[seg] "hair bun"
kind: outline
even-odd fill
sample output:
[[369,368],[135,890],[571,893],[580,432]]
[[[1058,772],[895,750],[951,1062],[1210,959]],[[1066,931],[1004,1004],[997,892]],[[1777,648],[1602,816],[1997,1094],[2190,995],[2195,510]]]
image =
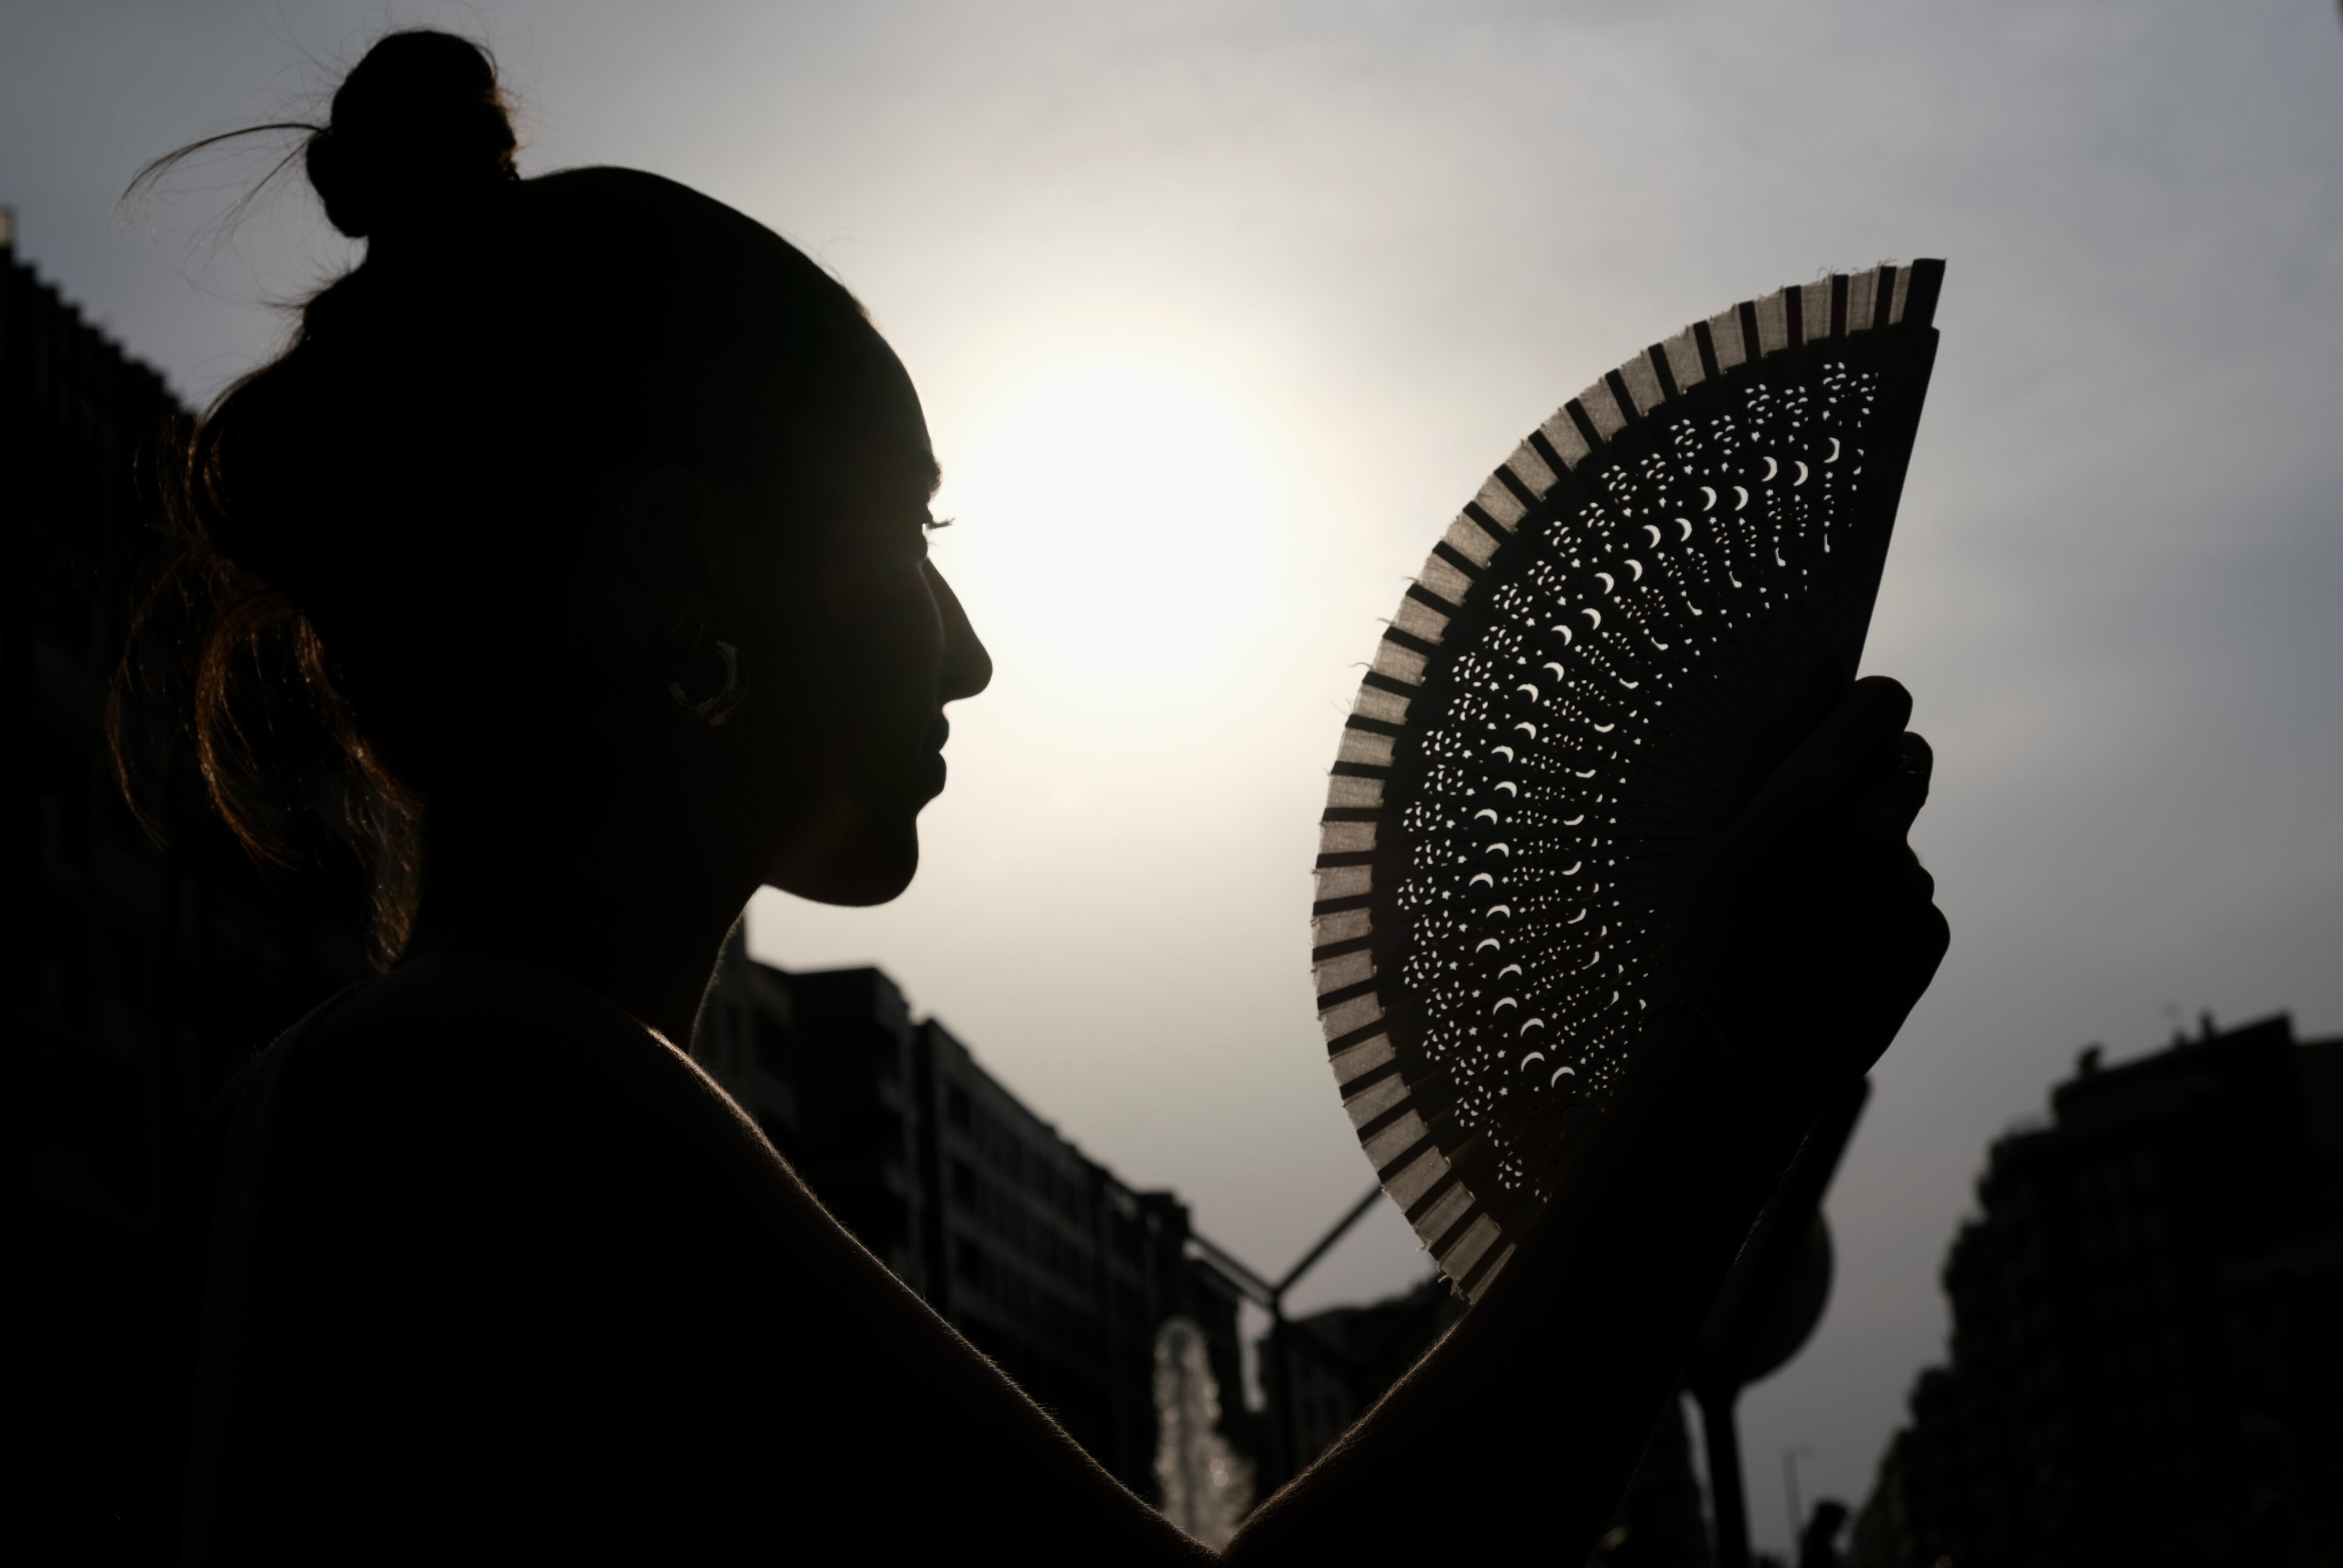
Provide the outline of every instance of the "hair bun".
[[347,76],[334,96],[329,125],[310,138],[306,156],[307,175],[335,227],[354,238],[409,229],[518,177],[514,163],[516,142],[492,60],[478,45],[447,33],[412,29],[382,37]]

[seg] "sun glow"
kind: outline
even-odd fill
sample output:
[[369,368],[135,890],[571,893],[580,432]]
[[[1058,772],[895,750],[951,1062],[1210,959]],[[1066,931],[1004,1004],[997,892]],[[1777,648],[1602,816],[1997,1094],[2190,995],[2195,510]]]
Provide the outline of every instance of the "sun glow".
[[1061,679],[1162,678],[1214,662],[1262,614],[1268,564],[1281,537],[1262,460],[1226,404],[1208,385],[1155,366],[1109,363],[1066,370],[1030,386],[975,437],[970,455],[952,468],[938,510],[964,519],[968,529],[947,536],[938,559],[958,582],[995,657]]

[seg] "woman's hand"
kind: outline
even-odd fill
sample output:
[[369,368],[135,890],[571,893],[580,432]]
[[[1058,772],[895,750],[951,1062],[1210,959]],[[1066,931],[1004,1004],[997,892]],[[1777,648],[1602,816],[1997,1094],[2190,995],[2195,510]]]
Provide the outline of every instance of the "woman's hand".
[[1868,1068],[1885,1049],[1931,980],[1949,944],[1949,926],[1933,902],[1934,883],[1906,842],[1907,830],[1928,795],[1933,754],[1925,739],[1905,729],[1912,707],[1910,695],[1895,680],[1875,677],[1855,682],[1759,788],[1750,805],[1724,831],[1710,855],[1679,946],[1679,997],[1714,1028],[1728,1058],[1770,1101],[1780,1091],[1793,1111]]

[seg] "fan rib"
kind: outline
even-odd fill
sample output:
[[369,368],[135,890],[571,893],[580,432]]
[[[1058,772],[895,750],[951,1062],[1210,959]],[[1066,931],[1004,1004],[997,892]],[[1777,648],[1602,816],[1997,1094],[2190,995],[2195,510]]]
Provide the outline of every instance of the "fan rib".
[[1378,1036],[1329,1058],[1339,1087],[1352,1078],[1374,1070],[1394,1060],[1394,1053],[1387,1036]]
[[1745,363],[1747,357],[1745,340],[1737,310],[1728,310],[1710,318],[1708,322],[1709,337],[1715,352],[1720,377]]
[[1485,562],[1476,562],[1443,538],[1433,546],[1433,556],[1452,568],[1466,584],[1464,591],[1469,592],[1469,585],[1482,577]]
[[1508,467],[1501,467],[1496,473],[1524,506],[1526,514],[1543,509],[1544,504],[1544,498]]
[[1385,1117],[1394,1109],[1403,1108],[1409,1093],[1408,1084],[1399,1073],[1397,1064],[1392,1062],[1344,1085],[1344,1110],[1356,1135],[1363,1136],[1363,1129]]
[[1433,1133],[1432,1124],[1437,1114],[1437,1108],[1423,1102],[1425,1091],[1434,1087],[1436,1081],[1427,1080],[1411,1086],[1411,1091],[1403,1101],[1357,1122],[1356,1131],[1365,1144],[1403,1153],[1419,1136],[1429,1137]]
[[1484,1254],[1479,1265],[1462,1281],[1457,1282],[1455,1288],[1469,1299],[1476,1299],[1498,1275],[1515,1254],[1518,1246],[1508,1241],[1501,1250],[1492,1254]]
[[1584,405],[1583,397],[1570,400],[1564,408],[1589,454],[1600,449],[1602,444],[1602,435]]
[[1407,1087],[1394,1064],[1380,1075],[1356,1081],[1344,1090],[1349,1096],[1344,1108],[1355,1131],[1389,1111],[1403,1104],[1407,1097]]
[[1469,510],[1458,514],[1443,536],[1443,541],[1478,567],[1486,567],[1511,534],[1491,521],[1485,522]]
[[1432,1211],[1444,1205],[1446,1195],[1453,1192],[1461,1193],[1468,1205],[1472,1200],[1472,1192],[1461,1171],[1453,1162],[1449,1162],[1445,1170],[1423,1188],[1411,1201],[1401,1205],[1403,1216],[1412,1226],[1419,1228],[1419,1235],[1428,1241],[1430,1237],[1423,1236],[1422,1222]]
[[1436,1255],[1440,1241],[1450,1239],[1458,1228],[1476,1213],[1479,1206],[1472,1192],[1460,1182],[1453,1182],[1421,1199],[1413,1211],[1407,1215],[1411,1224]]
[[1514,526],[1500,522],[1477,500],[1466,503],[1461,515],[1473,520],[1475,525],[1484,529],[1493,538],[1501,539],[1513,537]]
[[1453,1251],[1473,1222],[1487,1215],[1487,1207],[1462,1181],[1427,1205],[1420,1204],[1420,1213],[1410,1217],[1419,1235],[1435,1257],[1442,1257]]
[[1353,910],[1331,914],[1313,914],[1312,922],[1313,959],[1357,942],[1373,941],[1372,916],[1366,910]]
[[1363,682],[1355,699],[1351,718],[1368,719],[1396,727],[1403,725],[1409,708],[1409,699]]
[[[1469,593],[1477,571],[1463,571],[1443,555],[1441,547],[1435,546],[1433,552],[1427,558],[1416,578],[1416,586],[1443,603],[1459,607]],[[1452,609],[1450,613],[1452,619],[1457,612]]]
[[1941,260],[1916,260],[1906,271],[1909,281],[1900,319],[1906,325],[1923,327],[1932,326],[1945,266]]
[[1377,1016],[1349,1026],[1339,1031],[1328,1028],[1327,1032],[1332,1037],[1330,1040],[1330,1056],[1337,1050],[1387,1034],[1389,1024],[1384,1017]]
[[1565,406],[1541,426],[1537,434],[1543,436],[1556,455],[1554,461],[1558,473],[1574,474],[1575,467],[1594,449]]
[[1464,1236],[1449,1250],[1435,1254],[1443,1272],[1461,1282],[1472,1280],[1474,1265],[1492,1253],[1500,1235],[1497,1224],[1488,1214],[1483,1213],[1475,1217]]
[[1332,978],[1357,974],[1362,970],[1367,971],[1362,979],[1353,980],[1347,984],[1334,986],[1319,998],[1322,1011],[1332,1010],[1370,993],[1375,986],[1372,958],[1365,954],[1357,954],[1344,960],[1333,960],[1327,968],[1334,971]]
[[1668,351],[1664,342],[1649,346],[1644,357],[1649,366],[1651,373],[1660,387],[1663,400],[1673,399],[1680,396],[1678,387],[1668,359]]
[[1671,397],[1679,397],[1706,380],[1696,340],[1691,328],[1687,327],[1663,340],[1657,348],[1659,361],[1654,369],[1664,365],[1667,373],[1664,378],[1672,388]]
[[[1357,1073],[1342,1086],[1342,1096],[1351,1113],[1355,1125],[1363,1127],[1396,1103],[1409,1090],[1394,1053],[1387,1055],[1383,1063]],[[1383,1101],[1372,1113],[1359,1109],[1367,1100],[1379,1099]]]
[[1440,1167],[1433,1171],[1421,1171],[1412,1162],[1401,1171],[1408,1180],[1403,1190],[1413,1194],[1410,1201],[1401,1202],[1396,1192],[1393,1196],[1427,1251],[1432,1251],[1431,1243],[1437,1232],[1429,1234],[1415,1217],[1440,1202],[1443,1193],[1453,1190],[1463,1190],[1470,1199],[1470,1189],[1457,1188],[1453,1167],[1443,1159]]
[[1516,483],[1536,499],[1532,510],[1539,509],[1555,480],[1555,475],[1543,454],[1529,441],[1525,440],[1516,447],[1500,471],[1511,471]]
[[1493,473],[1477,493],[1473,500],[1484,515],[1508,535],[1516,529],[1528,510]]
[[1427,1144],[1403,1164],[1388,1170],[1378,1168],[1378,1177],[1386,1193],[1404,1212],[1427,1191],[1450,1171],[1449,1163],[1437,1149]]
[[[1363,930],[1348,940],[1325,941],[1312,950],[1312,966],[1353,950],[1362,950],[1371,947],[1373,940],[1372,930]],[[1315,920],[1313,927],[1313,938],[1327,934],[1314,928],[1328,922]]]
[[1442,594],[1426,585],[1419,576],[1403,592],[1404,598],[1437,617],[1443,631],[1447,624],[1463,617],[1463,608],[1459,600]]
[[1876,326],[1875,305],[1877,293],[1878,272],[1875,268],[1850,275],[1847,283],[1846,329],[1849,335],[1875,329]]
[[[1639,422],[1644,410],[1639,407],[1621,370],[1615,369],[1606,374],[1604,383],[1622,417],[1623,426],[1632,426]],[[1656,406],[1657,400],[1656,396],[1649,400],[1649,406]]]
[[1594,422],[1600,437],[1595,444],[1598,447],[1607,445],[1631,424],[1629,414],[1619,407],[1606,378],[1595,382],[1584,390],[1576,401]]
[[1361,1131],[1363,1148],[1378,1171],[1388,1170],[1413,1160],[1424,1149],[1437,1150],[1423,1117],[1410,1104],[1400,1107],[1397,1116],[1386,1115]]
[[1722,369],[1715,340],[1715,335],[1708,322],[1695,322],[1691,328],[1697,347],[1704,379],[1712,381],[1721,377]]
[[1371,994],[1355,998],[1321,1010],[1322,1023],[1328,1031],[1346,1034],[1378,1023],[1385,1012],[1379,1000]]
[[1399,639],[1387,635],[1378,642],[1376,656],[1369,671],[1389,678],[1413,684],[1422,682],[1426,668],[1427,655],[1422,651],[1409,648]]
[[1430,656],[1437,651],[1438,644],[1436,640],[1427,640],[1402,628],[1394,621],[1387,625],[1383,637],[1384,641],[1420,655]]
[[1393,628],[1435,645],[1440,641],[1452,617],[1426,603],[1429,594],[1418,598],[1417,589],[1412,586],[1393,619]]
[[1338,752],[1341,760],[1365,763],[1389,769],[1394,756],[1392,738],[1366,731],[1346,722]]
[[1545,427],[1531,433],[1526,441],[1555,476],[1554,483],[1542,493],[1542,500],[1548,510],[1559,515],[1566,515],[1582,508],[1590,497],[1547,434],[1547,428],[1554,422],[1550,419]]

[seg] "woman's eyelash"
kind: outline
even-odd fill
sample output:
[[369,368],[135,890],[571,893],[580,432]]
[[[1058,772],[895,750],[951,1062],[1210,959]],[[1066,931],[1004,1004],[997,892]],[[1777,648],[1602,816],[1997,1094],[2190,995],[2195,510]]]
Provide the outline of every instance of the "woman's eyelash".
[[930,532],[952,527],[956,519],[953,516],[940,518],[930,518],[923,526]]

